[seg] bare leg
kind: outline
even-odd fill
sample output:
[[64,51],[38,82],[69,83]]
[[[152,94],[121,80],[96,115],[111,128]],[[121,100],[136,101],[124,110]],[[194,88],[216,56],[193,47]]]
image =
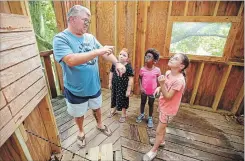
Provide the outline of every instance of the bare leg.
[[166,130],[167,124],[162,124],[164,123],[159,122],[157,127],[156,134],[156,138],[155,143],[152,149],[151,150],[151,151],[156,152],[159,146],[165,139]]
[[122,108],[122,115],[120,116],[125,117],[126,117],[126,108]]
[[83,137],[85,135],[83,127],[84,116],[80,117],[75,117],[75,121],[79,129],[79,136]]
[[105,127],[102,125],[101,114],[101,108],[97,108],[99,109],[93,110],[93,114],[95,118],[97,123],[97,127],[102,129]]

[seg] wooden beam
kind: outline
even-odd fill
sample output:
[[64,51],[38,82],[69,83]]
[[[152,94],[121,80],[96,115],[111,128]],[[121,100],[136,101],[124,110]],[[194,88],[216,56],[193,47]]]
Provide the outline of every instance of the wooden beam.
[[[41,101],[38,105],[39,110],[41,114],[42,119],[46,130],[47,132],[48,138],[49,140],[57,145],[61,145],[59,137],[59,135],[55,119],[51,103],[48,95],[46,95]],[[59,153],[61,152],[61,148],[56,146],[52,144],[51,145],[51,150],[54,152]]]
[[26,10],[24,1],[9,1],[8,4],[9,2],[9,6],[12,14],[27,15],[27,11]]
[[217,113],[223,114],[234,115],[229,111],[224,110],[220,110],[212,111],[214,110],[210,107],[197,105],[191,105],[187,103],[181,103],[181,106],[184,107],[192,108],[206,111]]
[[141,41],[140,39],[141,43],[140,43],[141,45],[140,46],[142,53],[140,53],[141,57],[141,66],[145,65],[144,64],[144,54],[145,50],[146,38],[147,22],[148,16],[147,17],[148,13],[148,9],[150,5],[150,2],[148,1],[145,1],[141,3],[144,3],[143,13],[142,16],[143,14],[142,22],[143,20],[142,24],[143,22],[142,26]]
[[96,38],[96,3],[98,2],[94,1],[91,1],[91,20],[90,31]]
[[49,51],[44,51],[40,52],[40,56],[42,57],[49,56],[53,54],[53,50],[47,50]]
[[221,83],[220,83],[217,91],[215,95],[214,101],[212,107],[213,110],[216,111],[221,97],[227,81],[231,70],[232,69],[232,65],[229,65],[224,74],[223,75],[222,80],[221,78]]
[[217,14],[220,3],[220,0],[218,0],[216,3],[213,15],[214,16],[218,15]]
[[243,84],[236,99],[232,108],[231,111],[233,114],[236,114],[238,109],[239,109],[239,107],[244,97],[244,84]]
[[202,74],[204,67],[204,62],[200,62],[202,63],[198,66],[200,67],[198,68],[196,77],[194,87],[190,101],[190,104],[193,105],[196,97],[197,92],[200,82]]
[[136,0],[135,3],[135,12],[134,27],[134,39],[133,43],[134,41],[133,52],[133,58],[132,62],[135,68],[135,64],[136,52],[136,44],[137,30],[137,22],[138,8],[138,0]]
[[118,13],[118,8],[116,8],[120,6],[118,5],[117,1],[114,1],[114,47],[115,45],[114,51],[114,55],[117,55],[118,53],[118,49],[117,51],[118,45],[118,40],[117,42],[118,39],[118,35],[117,37],[118,33],[118,27],[119,27],[117,22],[119,14]]
[[186,0],[184,12],[184,16],[186,16],[188,11],[189,0]]
[[44,59],[45,68],[47,73],[48,82],[50,90],[51,90],[51,94],[52,98],[58,97],[57,96],[56,85],[55,85],[53,72],[52,69],[52,65],[51,61],[50,56],[45,56]]
[[23,151],[25,156],[28,161],[32,161],[33,160],[26,144],[19,128],[17,128],[14,134],[16,137]]
[[223,58],[224,56],[225,60],[226,62],[229,58],[231,54],[232,48],[235,41],[238,29],[239,29],[240,23],[236,22],[238,23],[232,23],[232,25],[229,32],[227,39],[225,44]]
[[244,1],[242,1],[240,8],[238,12],[238,16],[242,16],[242,14],[244,7]]
[[242,17],[243,16],[214,16],[216,17],[212,16],[170,16],[169,19],[169,21],[180,22],[240,22]]
[[165,44],[164,51],[162,56],[165,57],[169,56],[170,50],[171,37],[172,33],[173,22],[169,21],[170,19],[170,17],[172,9],[172,0],[169,2],[168,16],[167,27],[166,31]]

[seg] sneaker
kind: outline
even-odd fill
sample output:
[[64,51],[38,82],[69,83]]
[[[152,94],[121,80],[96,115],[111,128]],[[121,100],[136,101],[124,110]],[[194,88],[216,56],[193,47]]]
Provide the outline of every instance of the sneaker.
[[153,121],[152,117],[149,117],[148,120],[148,124],[147,124],[149,128],[152,128],[153,126]]
[[[150,144],[153,145],[154,145],[155,141],[155,138],[150,138]],[[165,146],[165,141],[163,142],[158,146],[163,147]]]
[[157,153],[157,151],[155,152],[150,151],[143,156],[143,161],[151,161],[156,157]]
[[138,123],[143,122],[141,121],[145,118],[144,114],[141,114],[137,117],[136,122]]

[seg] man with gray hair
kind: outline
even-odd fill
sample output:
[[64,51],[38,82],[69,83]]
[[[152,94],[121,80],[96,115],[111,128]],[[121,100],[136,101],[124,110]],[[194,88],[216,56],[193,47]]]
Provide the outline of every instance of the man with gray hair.
[[91,108],[97,122],[97,129],[104,133],[105,135],[109,136],[111,135],[111,131],[107,126],[102,124],[101,115],[102,98],[101,93],[101,87],[99,75],[98,60],[98,56],[102,56],[104,59],[109,61],[115,64],[118,74],[121,75],[126,72],[125,66],[118,62],[117,58],[113,54],[114,50],[114,46],[103,46],[99,43],[95,37],[87,32],[90,22],[91,13],[90,13],[89,9],[79,5],[74,5],[69,11],[67,15],[68,28],[58,34],[54,37],[53,44],[53,48],[54,52],[55,60],[61,64],[63,72],[64,88],[64,93],[67,106],[67,110],[69,114],[75,118],[75,121],[79,129],[77,140],[78,144],[82,147],[86,146],[85,139],[85,133],[83,127],[84,116],[86,112]]

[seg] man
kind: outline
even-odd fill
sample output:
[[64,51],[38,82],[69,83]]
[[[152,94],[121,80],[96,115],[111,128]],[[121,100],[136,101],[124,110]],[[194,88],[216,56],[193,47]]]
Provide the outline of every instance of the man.
[[63,31],[55,36],[53,41],[53,45],[55,60],[61,64],[63,72],[64,86],[64,94],[66,99],[67,109],[68,113],[75,118],[75,122],[79,128],[79,132],[77,137],[77,141],[80,146],[83,147],[86,145],[85,140],[85,133],[83,127],[84,116],[86,112],[90,109],[92,109],[97,122],[97,128],[106,135],[109,136],[111,135],[111,130],[106,126],[102,124],[101,117],[101,111],[102,101],[100,80],[99,76],[98,61],[98,56],[100,56],[116,65],[117,70],[119,75],[122,75],[126,70],[124,66],[118,62],[116,57],[112,54],[114,51],[114,46],[102,46],[96,39],[93,35],[86,33],[88,29],[90,22],[90,18],[91,14],[88,8],[78,5],[74,5],[69,11],[67,15],[68,28]]

